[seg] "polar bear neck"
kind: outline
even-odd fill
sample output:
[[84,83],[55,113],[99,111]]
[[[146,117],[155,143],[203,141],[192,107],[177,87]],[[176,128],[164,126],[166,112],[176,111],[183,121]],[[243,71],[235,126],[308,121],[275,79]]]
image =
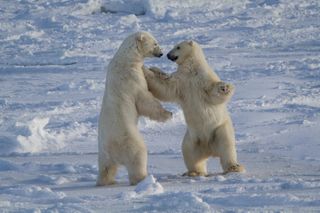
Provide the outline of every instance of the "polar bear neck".
[[136,64],[141,64],[142,67],[144,59],[144,58],[142,54],[138,51],[137,45],[134,37],[128,37],[120,46],[114,57],[114,59],[117,59],[117,61],[121,61],[121,63]]
[[220,81],[220,79],[218,76],[212,69],[208,63],[202,50],[201,47],[196,44],[195,45],[194,47],[195,49],[194,53],[189,55],[189,57],[184,60],[183,63],[179,64],[178,69],[178,71],[188,72],[196,74],[200,74],[199,73],[207,75],[215,81]]

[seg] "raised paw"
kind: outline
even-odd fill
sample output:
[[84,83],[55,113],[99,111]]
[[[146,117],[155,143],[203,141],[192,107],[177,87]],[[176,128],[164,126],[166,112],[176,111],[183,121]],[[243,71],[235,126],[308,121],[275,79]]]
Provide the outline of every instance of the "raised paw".
[[232,93],[234,89],[234,86],[231,84],[223,82],[218,82],[217,85],[218,89],[218,93],[224,96],[226,96]]
[[151,70],[144,66],[142,66],[142,69],[144,74],[146,78],[154,77],[154,72],[151,71]]
[[168,79],[170,76],[166,73],[165,73],[160,69],[156,67],[151,67],[149,70],[153,72],[154,75],[163,80]]

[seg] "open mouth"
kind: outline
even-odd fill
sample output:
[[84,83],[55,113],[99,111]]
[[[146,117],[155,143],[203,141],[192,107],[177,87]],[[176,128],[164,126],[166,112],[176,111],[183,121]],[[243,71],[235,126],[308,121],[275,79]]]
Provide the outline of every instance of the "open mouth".
[[178,56],[167,55],[168,59],[170,59],[172,61],[176,61],[178,58]]

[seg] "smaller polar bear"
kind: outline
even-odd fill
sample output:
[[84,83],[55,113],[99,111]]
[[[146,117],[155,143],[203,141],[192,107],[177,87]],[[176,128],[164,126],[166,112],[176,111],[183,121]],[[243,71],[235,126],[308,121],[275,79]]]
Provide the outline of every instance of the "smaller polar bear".
[[178,103],[182,107],[187,125],[187,131],[184,137],[182,145],[182,150],[185,163],[188,171],[185,175],[194,176],[198,176],[207,175],[207,167],[206,162],[209,157],[219,157],[222,168],[224,173],[233,172],[243,172],[245,168],[237,163],[237,157],[235,145],[235,136],[232,122],[227,110],[226,104],[233,94],[234,89],[233,85],[227,83],[221,82],[218,76],[209,66],[201,48],[195,41],[184,41],[173,48],[167,55],[170,60],[175,61],[178,65],[178,71],[169,75],[156,68],[148,69],[144,67],[144,72],[148,83],[148,87],[152,94],[160,100]]
[[127,37],[121,45],[107,67],[107,75],[105,89],[99,121],[98,134],[98,156],[99,172],[97,182],[98,186],[116,183],[114,179],[119,165],[124,165],[128,171],[129,179],[132,185],[136,184],[147,176],[147,151],[143,139],[138,130],[137,124],[139,115],[146,116],[153,120],[164,121],[172,117],[172,113],[165,110],[157,99],[148,91],[147,84],[142,68],[145,57],[161,57],[162,53],[157,41],[148,32],[138,32]]

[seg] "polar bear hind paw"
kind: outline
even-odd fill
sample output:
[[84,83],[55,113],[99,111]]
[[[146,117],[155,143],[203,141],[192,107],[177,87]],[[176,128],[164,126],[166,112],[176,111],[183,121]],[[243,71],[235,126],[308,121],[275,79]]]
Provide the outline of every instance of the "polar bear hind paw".
[[237,172],[242,173],[246,172],[245,168],[243,168],[245,167],[239,164],[236,164],[231,166],[223,173],[225,174],[229,173],[233,173]]
[[113,185],[117,183],[115,180],[109,181],[105,181],[99,180],[96,182],[96,186],[100,186]]
[[172,118],[172,112],[166,110],[162,110],[160,114],[160,118],[159,121],[163,122],[168,120]]
[[189,172],[185,172],[182,176],[196,177],[199,176],[207,176],[207,173],[202,172],[188,171]]

